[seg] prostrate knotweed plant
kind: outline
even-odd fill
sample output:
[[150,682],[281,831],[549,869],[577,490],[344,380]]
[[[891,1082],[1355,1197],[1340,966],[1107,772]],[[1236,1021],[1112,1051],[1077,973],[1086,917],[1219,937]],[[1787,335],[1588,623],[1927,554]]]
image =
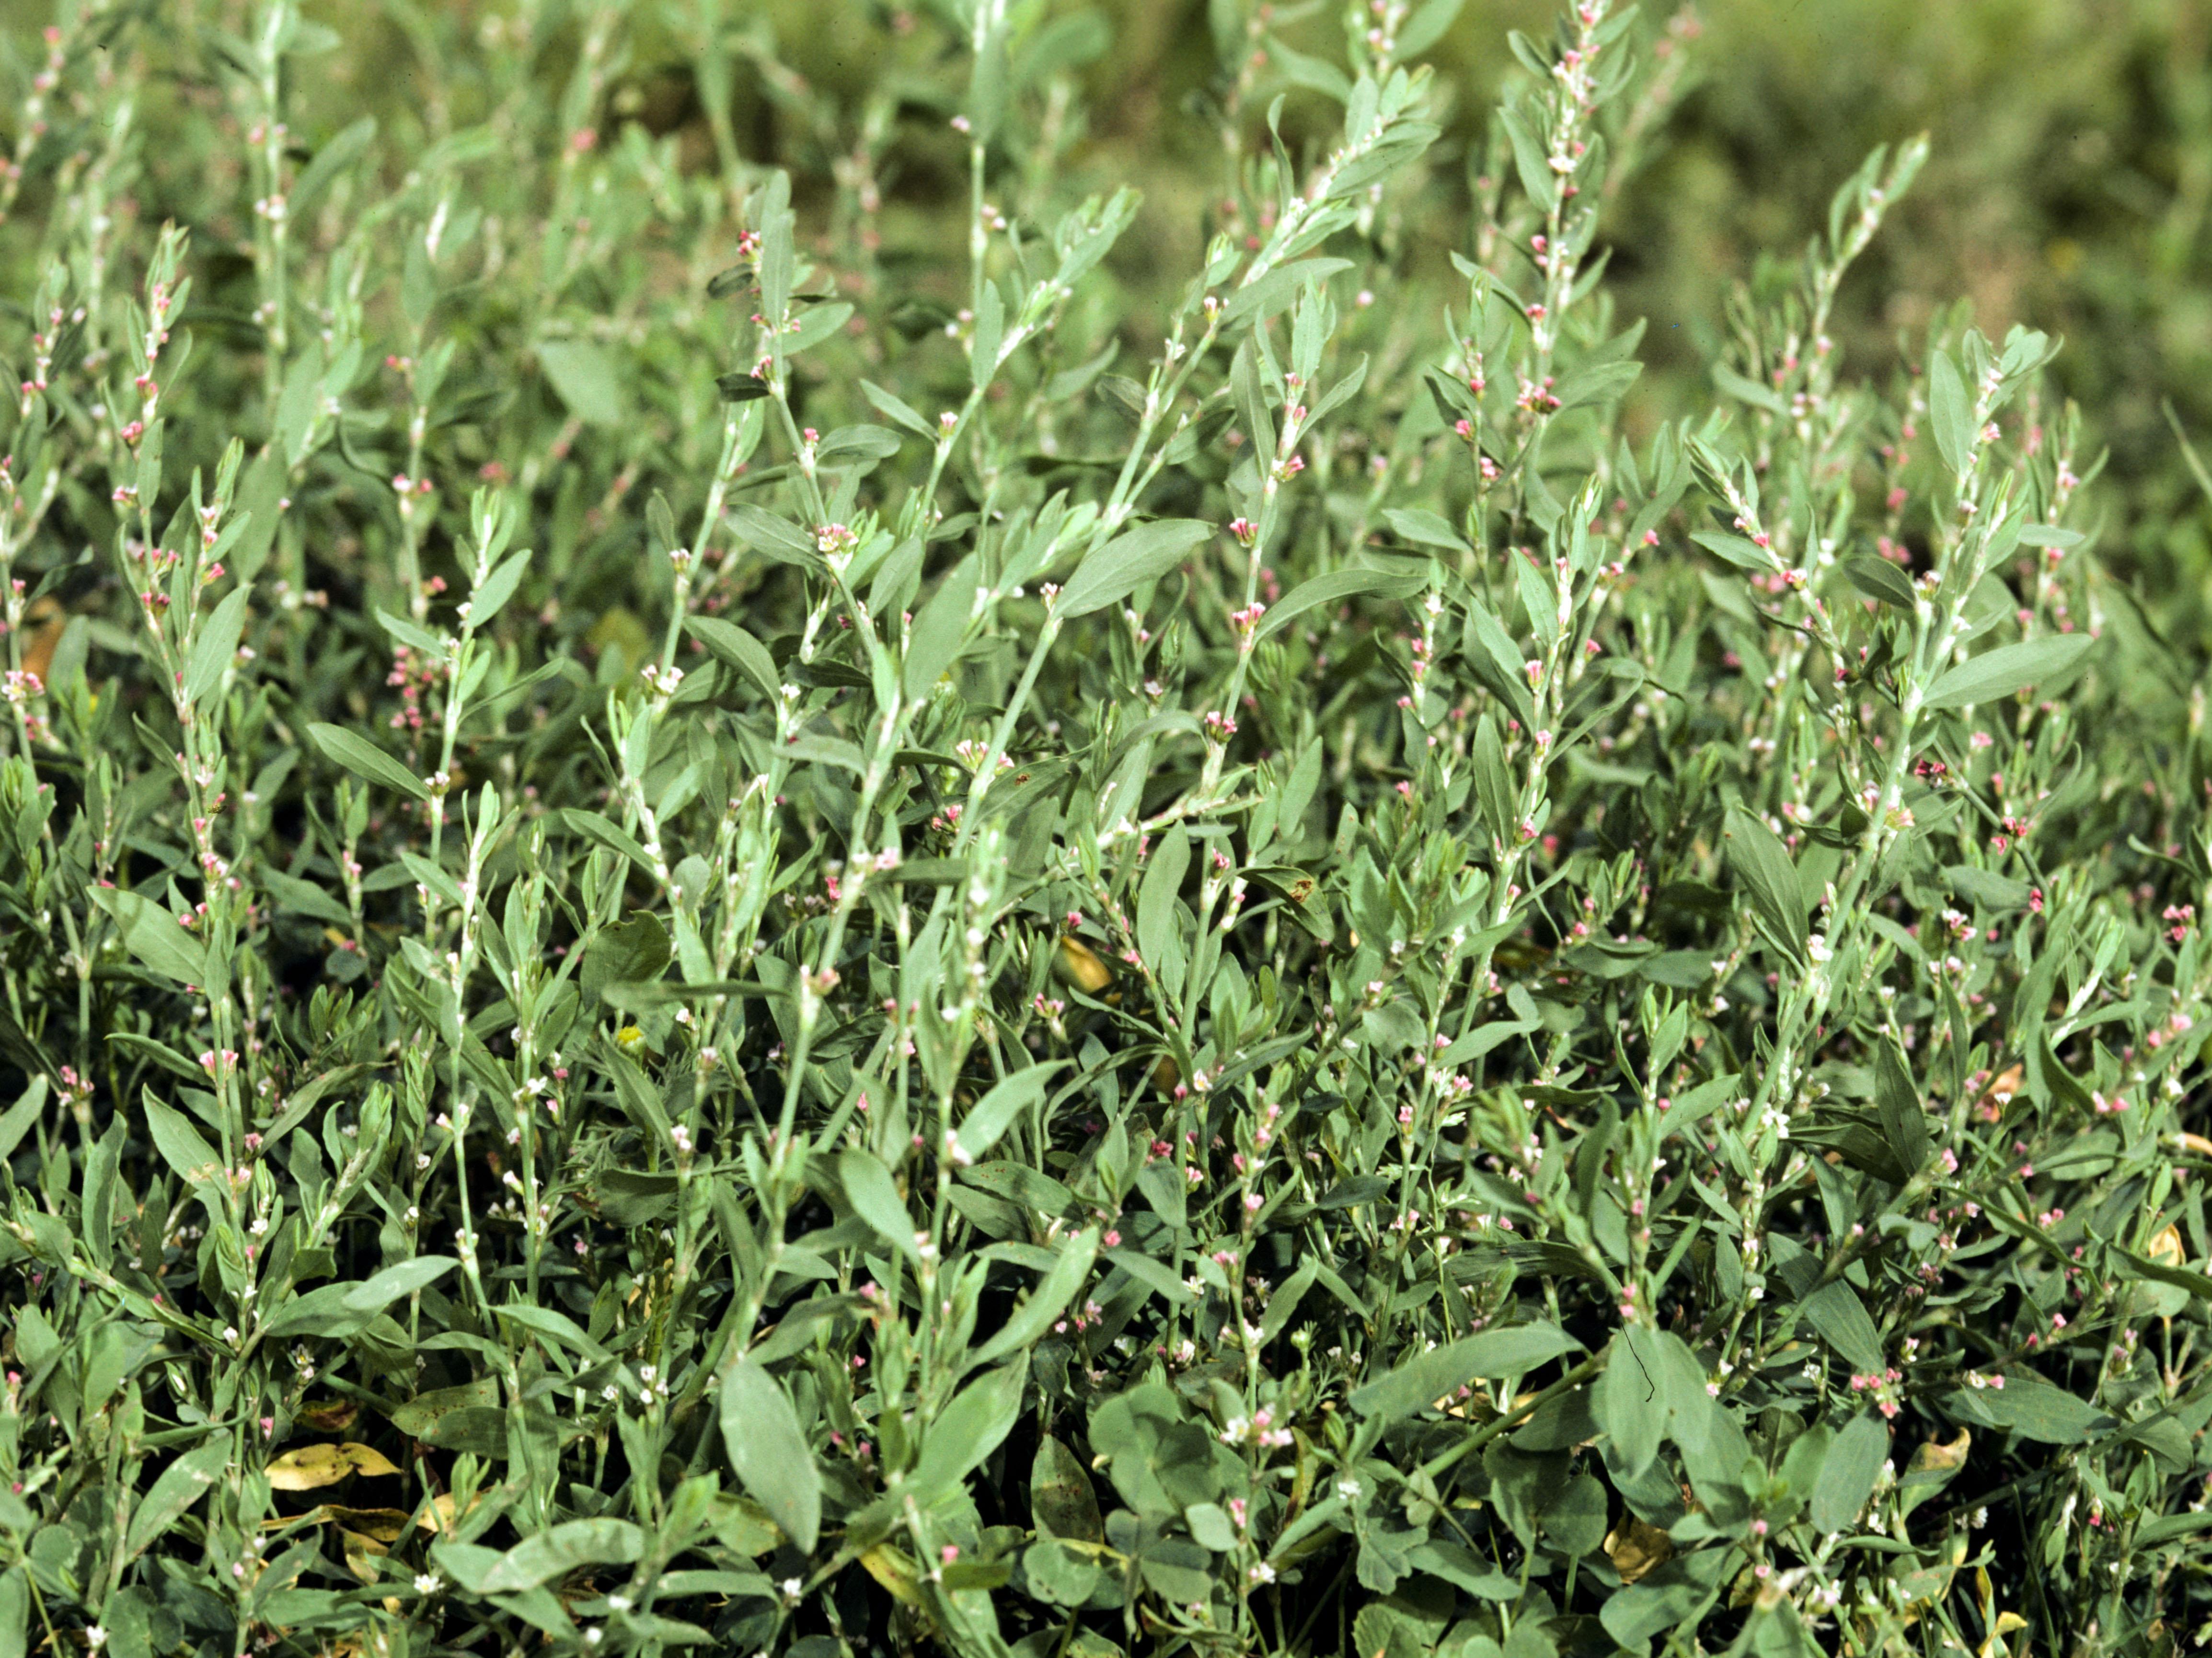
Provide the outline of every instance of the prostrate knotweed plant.
[[[1630,399],[1641,331],[1611,311],[1603,211],[1675,94],[1690,29],[1588,0],[1513,49],[1524,72],[1461,178],[1420,55],[1456,23],[1458,0],[1355,7],[1338,62],[1293,49],[1265,6],[1214,4],[1224,195],[1201,265],[1165,316],[1126,308],[1133,193],[1087,194],[1074,71],[1111,41],[1090,13],[969,0],[895,19],[880,93],[847,110],[782,70],[758,21],[707,0],[651,24],[620,3],[404,16],[420,109],[384,131],[331,65],[362,43],[276,0],[236,0],[164,30],[133,9],[70,9],[33,58],[5,186],[16,381],[0,485],[9,721],[0,775],[0,1127],[8,1322],[0,1445],[0,1651],[963,1654],[2169,1653],[2206,1623],[2205,1140],[2191,1112],[2208,984],[2196,919],[2212,869],[2203,706],[2152,619],[2089,558],[2078,417],[2041,400],[2049,339],[1941,319],[1886,391],[1848,379],[1826,331],[1841,283],[1923,159],[1917,143],[1870,157],[1798,263],[1760,267],[1702,418],[1655,428]],[[705,148],[623,119],[640,55],[673,45],[698,66]],[[820,164],[800,177],[748,161],[727,92],[739,62],[769,88]],[[965,185],[953,259],[886,202],[895,149]]]

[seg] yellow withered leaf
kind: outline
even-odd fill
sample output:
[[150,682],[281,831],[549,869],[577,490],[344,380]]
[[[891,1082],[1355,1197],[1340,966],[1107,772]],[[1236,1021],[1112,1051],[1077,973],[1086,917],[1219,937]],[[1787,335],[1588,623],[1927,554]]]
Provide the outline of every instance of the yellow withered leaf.
[[314,1490],[334,1484],[356,1473],[372,1477],[398,1475],[401,1470],[373,1448],[353,1442],[308,1446],[279,1457],[268,1464],[265,1473],[273,1489],[291,1491]]
[[1604,1540],[1605,1551],[1625,1584],[1633,1584],[1673,1557],[1675,1549],[1667,1531],[1646,1523],[1631,1515],[1626,1515]]
[[2185,1264],[2185,1252],[2181,1235],[2177,1226],[2170,1224],[2148,1243],[2144,1252],[2147,1258],[2158,1264],[2172,1267],[2179,1267]]
[[375,1561],[389,1553],[384,1543],[368,1535],[341,1529],[346,1569],[363,1584],[374,1584],[381,1575]]
[[1910,1464],[1910,1470],[1946,1472],[1963,1466],[1971,1448],[1972,1436],[1968,1429],[1961,1426],[1956,1438],[1948,1446],[1931,1439],[1916,1448]]
[[887,1544],[878,1544],[860,1555],[860,1563],[884,1588],[902,1601],[910,1605],[920,1603],[916,1569],[911,1558]]
[[[433,1498],[416,1517],[416,1523],[421,1529],[434,1533],[452,1533],[457,1521],[456,1503],[451,1493],[441,1493]],[[471,1512],[482,1500],[481,1493],[470,1505]]]
[[1059,967],[1061,974],[1079,989],[1088,994],[1097,994],[1112,983],[1112,973],[1104,962],[1082,942],[1072,935],[1063,935],[1059,944]]
[[296,1417],[300,1423],[317,1431],[341,1434],[350,1427],[358,1417],[360,1407],[357,1402],[348,1400],[335,1400],[302,1408]]

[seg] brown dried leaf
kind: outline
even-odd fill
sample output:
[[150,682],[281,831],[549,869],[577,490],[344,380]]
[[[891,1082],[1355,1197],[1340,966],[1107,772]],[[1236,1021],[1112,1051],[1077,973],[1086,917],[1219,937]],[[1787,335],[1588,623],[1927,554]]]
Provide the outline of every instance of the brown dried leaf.
[[2024,1064],[2015,1063],[1992,1080],[1979,1103],[1984,1112],[1999,1111],[2021,1092],[2025,1083]]
[[303,1425],[317,1431],[336,1434],[343,1432],[350,1428],[359,1415],[360,1406],[357,1402],[350,1400],[333,1400],[303,1408],[298,1414],[297,1420]]
[[319,1511],[322,1516],[352,1532],[362,1533],[387,1545],[397,1541],[404,1534],[410,1517],[407,1511],[391,1509],[356,1509],[330,1505]]

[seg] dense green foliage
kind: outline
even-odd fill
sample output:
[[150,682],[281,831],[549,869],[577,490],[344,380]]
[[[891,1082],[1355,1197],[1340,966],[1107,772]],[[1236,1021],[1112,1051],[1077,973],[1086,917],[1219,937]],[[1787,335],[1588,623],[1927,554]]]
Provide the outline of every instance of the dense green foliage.
[[[1691,30],[1591,0],[1524,36],[1488,125],[1457,122],[1423,57],[1453,46],[1458,0],[1376,0],[1341,18],[1213,2],[1210,204],[1179,267],[1089,149],[1079,87],[1113,26],[1073,5],[962,0],[884,18],[866,95],[843,102],[781,68],[742,7],[544,4],[476,18],[389,8],[415,110],[395,121],[349,37],[282,1],[71,9],[30,54],[2,234],[17,288],[0,496],[8,710],[0,760],[1,1654],[605,1652],[1419,1655],[2168,1653],[2209,1625],[2203,1078],[2212,770],[2190,658],[2099,558],[2084,418],[2052,389],[2054,340],[1939,308],[1879,375],[1849,370],[1845,283],[1929,153],[1888,143],[1844,180],[1810,244],[1747,275],[1709,372],[1645,393],[1608,238],[1668,177],[1659,145],[1701,46]],[[821,168],[764,162],[738,88],[765,87]],[[651,122],[647,34],[684,58],[699,119]]]

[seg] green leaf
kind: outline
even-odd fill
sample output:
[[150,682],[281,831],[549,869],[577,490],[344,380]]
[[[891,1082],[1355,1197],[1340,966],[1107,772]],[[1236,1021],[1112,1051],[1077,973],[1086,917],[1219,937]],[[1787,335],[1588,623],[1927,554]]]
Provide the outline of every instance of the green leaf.
[[[487,1377],[466,1384],[425,1391],[388,1411],[392,1425],[409,1436],[450,1449],[504,1454],[506,1412],[500,1407],[500,1388],[495,1380]],[[354,1287],[331,1286],[349,1295]]]
[[971,554],[953,568],[915,618],[909,631],[901,685],[909,701],[924,700],[955,661],[973,619],[980,575],[979,561]]
[[[1166,965],[1171,954],[1176,957],[1176,968],[1181,968],[1181,941],[1176,933],[1178,893],[1190,861],[1189,838],[1182,825],[1174,825],[1148,856],[1146,871],[1139,892],[1136,929],[1139,950],[1146,965],[1156,972],[1169,971]],[[1179,980],[1171,976],[1168,981],[1171,985]]]
[[736,625],[717,618],[693,615],[685,618],[685,627],[697,643],[719,661],[744,675],[772,703],[780,698],[782,677],[768,649],[753,635]]
[[377,123],[374,116],[363,115],[328,140],[296,177],[285,201],[287,216],[294,223],[302,223],[339,173],[363,154],[376,133]]
[[1104,1251],[1105,1260],[1161,1296],[1170,1308],[1188,1307],[1194,1300],[1188,1284],[1166,1264],[1131,1248],[1114,1248]]
[[[20,1564],[0,1574],[0,1658],[26,1658],[28,1632],[32,1616],[32,1594],[28,1566]],[[0,1523],[22,1533],[33,1530],[34,1522],[19,1498],[10,1497],[6,1501],[22,1511],[20,1515],[7,1510],[6,1503],[0,1503]],[[124,1620],[111,1616],[108,1621],[120,1627]],[[126,1658],[119,1649],[117,1658]]]
[[1299,615],[1316,608],[1334,606],[1351,597],[1370,593],[1386,593],[1399,597],[1419,586],[1418,579],[1399,573],[1369,568],[1350,567],[1311,578],[1298,584],[1267,611],[1255,631],[1254,643],[1262,643]]
[[1395,52],[1401,62],[1423,52],[1442,38],[1457,19],[1464,0],[1427,0],[1411,16],[1398,33]]
[[2024,1438],[2048,1444],[2086,1444],[2102,1429],[2112,1426],[2112,1419],[2081,1396],[2057,1387],[2032,1371],[2014,1370],[2005,1375],[2002,1388],[1994,1386],[1966,1395],[1991,1423],[2019,1433]]
[[1557,209],[1560,183],[1548,166],[1548,157],[1541,141],[1518,112],[1500,107],[1496,119],[1506,132],[1512,149],[1523,191],[1534,205],[1547,215]]
[[1626,1325],[1617,1333],[1607,1366],[1595,1385],[1592,1406],[1595,1419],[1611,1440],[1625,1477],[1634,1481],[1654,1464],[1667,1429],[1669,1406],[1664,1359],[1655,1332],[1637,1325]]
[[1340,271],[1352,268],[1351,260],[1334,257],[1304,259],[1278,267],[1241,286],[1231,296],[1222,312],[1222,327],[1225,331],[1248,320],[1264,320],[1282,310],[1310,283],[1322,283]]
[[313,883],[264,867],[255,871],[255,878],[270,899],[283,910],[296,912],[334,926],[349,930],[354,924],[350,913],[335,896]]
[[672,957],[672,945],[665,923],[652,911],[639,911],[617,923],[600,929],[583,953],[578,987],[587,1002],[605,996],[611,987],[649,984],[663,974]]
[[629,1566],[643,1557],[645,1535],[636,1525],[617,1519],[599,1518],[568,1521],[516,1544],[484,1573],[476,1587],[483,1594],[509,1594],[537,1587],[584,1566]]
[[523,1301],[493,1308],[495,1315],[560,1343],[595,1362],[607,1358],[606,1350],[567,1315]]
[[1779,560],[1771,551],[1741,535],[1717,530],[1698,530],[1692,533],[1691,540],[1739,568],[1756,573],[1766,573],[1779,568]]
[[1267,63],[1292,84],[1328,95],[1341,105],[1348,101],[1352,94],[1352,82],[1340,68],[1322,58],[1296,51],[1285,44],[1279,36],[1271,36],[1267,42]]
[[1428,1407],[1478,1377],[1492,1378],[1520,1375],[1582,1344],[1557,1326],[1542,1321],[1487,1330],[1421,1354],[1352,1393],[1350,1403],[1360,1414],[1395,1420]]
[[1973,444],[1972,405],[1959,368],[1948,352],[1940,350],[1932,350],[1928,366],[1930,423],[1942,460],[1954,475],[1960,472]]
[[492,570],[482,584],[473,590],[469,599],[468,625],[474,630],[480,630],[489,624],[511,599],[532,564],[532,552],[526,548],[510,556]]
[[1539,1510],[1539,1524],[1554,1545],[1571,1557],[1583,1557],[1597,1548],[1603,1540],[1607,1531],[1607,1502],[1605,1488],[1593,1475],[1584,1472],[1566,1482]]
[[1799,1310],[1824,1341],[1850,1365],[1856,1373],[1880,1376],[1887,1363],[1878,1332],[1855,1289],[1839,1278],[1828,1283],[1803,1301]]
[[[2109,1256],[2125,1267],[2117,1277],[2154,1282],[2181,1289],[2192,1295],[2212,1300],[2212,1276],[2182,1267],[2158,1262],[2124,1248],[2114,1246],[2109,1247]],[[0,1141],[4,1141],[4,1132],[0,1132]]]
[[941,436],[939,430],[909,405],[885,388],[865,379],[860,381],[864,394],[871,404],[883,415],[921,436],[933,442]]
[[919,1462],[910,1482],[917,1500],[927,1504],[951,1492],[1004,1441],[1019,1414],[1029,1366],[1019,1362],[990,1372],[967,1385],[922,1431]]
[[1782,841],[1765,824],[1740,806],[1732,806],[1726,816],[1729,862],[1758,911],[1778,942],[1801,961],[1805,960],[1808,938],[1806,910],[1796,867]]
[[2075,667],[2096,643],[2087,632],[2067,635],[2051,635],[1994,649],[1948,670],[1936,680],[1923,700],[1923,707],[1939,710],[1964,708],[2015,693],[2043,680],[2056,679]]
[[611,357],[605,349],[592,342],[577,339],[542,341],[538,349],[538,360],[556,393],[574,417],[586,424],[608,429],[620,428],[628,418],[626,400]]
[[234,662],[242,637],[250,590],[240,583],[201,623],[185,671],[185,696],[196,708],[204,707],[219,687],[223,673]]
[[781,1383],[761,1365],[742,1357],[720,1382],[720,1423],[727,1452],[738,1478],[801,1551],[811,1553],[818,1541],[823,1482],[793,1408]]
[[1882,1466],[1890,1457],[1889,1431],[1869,1412],[1852,1419],[1838,1435],[1823,1459],[1810,1496],[1809,1518],[1816,1531],[1834,1533],[1853,1524],[1870,1498]]
[[1471,551],[1463,535],[1442,516],[1426,509],[1386,509],[1382,515],[1401,539],[1416,545],[1462,553]]
[[820,554],[814,538],[787,520],[748,503],[732,507],[725,515],[732,530],[749,546],[775,561],[815,570],[820,566]]
[[1030,1485],[1033,1523],[1040,1530],[1073,1541],[1102,1543],[1105,1538],[1097,1494],[1081,1462],[1062,1442],[1048,1433],[1042,1436],[1033,1461]]
[[150,1136],[165,1161],[188,1186],[222,1182],[226,1173],[223,1160],[183,1114],[147,1093],[143,1096]]
[[165,1468],[132,1513],[125,1543],[125,1559],[135,1558],[161,1537],[207,1492],[232,1461],[232,1447],[228,1432],[216,1434],[208,1442],[176,1458]]
[[1907,1174],[1917,1173],[1928,1161],[1929,1144],[1924,1110],[1911,1077],[1893,1041],[1886,1036],[1876,1038],[1875,1099],[1885,1137]]
[[997,1332],[969,1356],[969,1364],[988,1364],[1034,1344],[1042,1338],[1087,1281],[1097,1255],[1100,1229],[1095,1224],[1060,1243],[1054,1263],[1026,1301],[1019,1305]]
[[1845,558],[1840,564],[1844,575],[1861,593],[1911,614],[1916,612],[1918,596],[1910,577],[1897,565],[1887,559],[1862,553]]
[[393,789],[419,802],[431,797],[426,784],[397,760],[358,735],[329,723],[310,723],[307,732],[326,757],[364,780]]
[[182,984],[197,985],[207,983],[209,965],[204,942],[165,908],[133,892],[120,888],[91,887],[88,895],[114,920],[126,949],[146,966]]
[[995,376],[1004,335],[1006,315],[1004,301],[995,281],[982,281],[975,318],[969,353],[973,382],[977,388],[987,387]]
[[19,1144],[44,1114],[49,1086],[45,1076],[33,1076],[21,1095],[4,1114],[0,1114],[0,1164],[3,1164],[12,1156]]
[[967,1114],[956,1136],[960,1152],[970,1160],[981,1158],[1012,1124],[1017,1117],[1042,1099],[1048,1081],[1060,1063],[1031,1066],[1002,1078]]
[[838,1179],[854,1212],[905,1258],[916,1259],[916,1227],[888,1168],[873,1154],[858,1148],[842,1152],[837,1161]]
[[1088,553],[1054,602],[1054,613],[1064,619],[1082,616],[1126,599],[1145,582],[1153,581],[1178,566],[1190,552],[1213,534],[1213,526],[1197,520],[1162,520],[1127,529]]
[[420,1257],[383,1269],[349,1291],[344,1299],[347,1308],[356,1312],[372,1314],[380,1312],[392,1302],[416,1293],[459,1265],[457,1259],[435,1255]]

